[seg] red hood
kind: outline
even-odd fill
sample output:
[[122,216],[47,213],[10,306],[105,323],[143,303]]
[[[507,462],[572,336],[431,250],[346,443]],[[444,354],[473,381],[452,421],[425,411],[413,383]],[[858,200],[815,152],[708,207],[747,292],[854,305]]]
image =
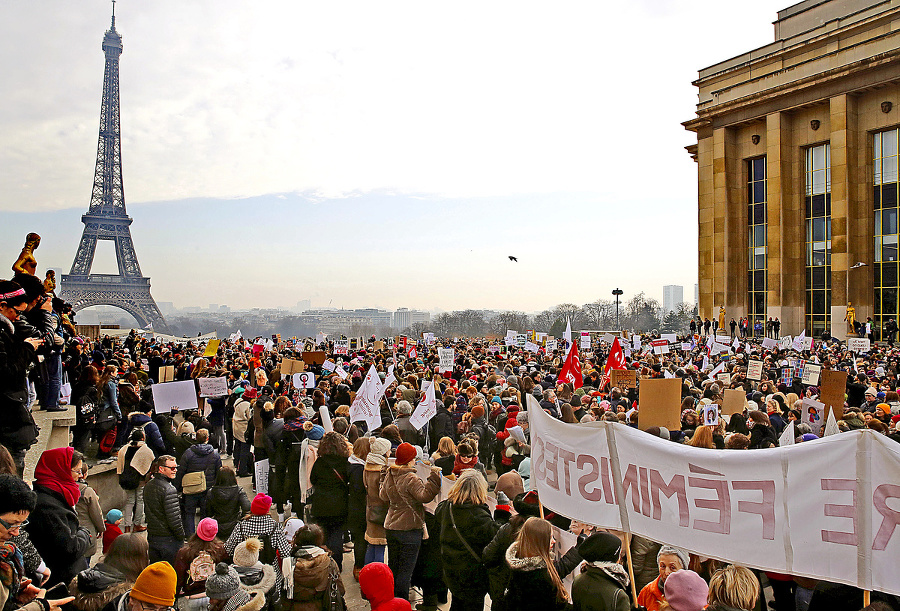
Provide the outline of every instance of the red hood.
[[398,598],[394,598],[394,578],[390,569],[386,564],[374,562],[367,565],[362,569],[359,575],[359,583],[363,595],[370,603],[373,611],[407,611],[411,609],[409,602]]

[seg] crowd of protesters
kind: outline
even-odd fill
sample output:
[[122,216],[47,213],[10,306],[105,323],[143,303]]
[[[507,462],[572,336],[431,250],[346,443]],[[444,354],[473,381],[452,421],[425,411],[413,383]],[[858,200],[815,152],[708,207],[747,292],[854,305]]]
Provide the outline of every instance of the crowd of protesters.
[[[641,428],[637,388],[612,388],[604,367],[611,345],[597,338],[579,354],[582,386],[560,379],[567,349],[527,351],[498,340],[358,339],[350,350],[327,340],[313,347],[334,369],[313,358],[305,365],[316,381],[314,389],[298,388],[280,371],[284,358],[301,359],[309,341],[226,339],[207,357],[204,343],[164,341],[143,333],[91,341],[76,336],[67,307],[30,276],[0,282],[0,523],[0,605],[46,611],[62,606],[83,611],[162,611],[170,607],[200,611],[342,609],[348,588],[358,587],[373,609],[410,609],[411,591],[419,609],[498,609],[704,609],[861,609],[862,593],[852,587],[725,564],[634,535],[624,550],[622,534],[577,524],[540,506],[532,478],[526,396],[531,394],[548,414],[576,427],[597,420]],[[691,348],[658,355],[644,349],[624,356],[625,367],[636,370],[637,380],[670,377],[682,380],[681,429],[647,427],[646,432],[677,443],[712,449],[761,449],[776,446],[786,425],[795,420],[796,442],[813,443],[824,433],[824,422],[803,422],[802,398],[818,396],[818,388],[786,375],[796,357],[850,372],[840,432],[866,427],[899,442],[900,400],[897,389],[900,354],[887,346],[874,346],[867,354],[850,354],[841,342],[816,343],[809,352],[763,348],[742,320],[729,331],[742,339],[719,356],[708,351],[709,325],[691,323],[699,335],[682,338]],[[161,368],[173,367],[175,381],[226,377],[227,394],[203,397],[196,381],[197,405],[162,414],[154,408],[153,386]],[[36,408],[76,412],[70,448],[33,449],[39,432],[30,413]],[[350,419],[350,405],[372,366],[386,383],[379,427]],[[103,514],[99,496],[88,483],[88,462],[111,460],[126,502]],[[744,390],[745,409],[712,427],[700,424],[698,409],[722,402],[724,389]],[[434,383],[438,411],[422,429],[410,421],[428,382]],[[40,454],[31,485],[21,479],[28,450]],[[559,549],[554,527],[578,534],[570,549]],[[437,347],[455,348],[453,367],[441,371]],[[874,605],[900,610],[898,597],[873,592]],[[750,359],[764,363],[759,381],[747,379]],[[345,563],[352,563],[353,586],[342,574]],[[707,375],[721,363],[719,378]]]

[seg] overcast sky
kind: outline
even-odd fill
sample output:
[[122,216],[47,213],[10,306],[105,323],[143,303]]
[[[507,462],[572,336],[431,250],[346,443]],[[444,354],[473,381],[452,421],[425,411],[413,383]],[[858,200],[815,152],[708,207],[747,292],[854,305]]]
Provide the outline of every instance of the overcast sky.
[[[235,308],[289,306],[308,297],[314,306],[444,309],[479,308],[539,310],[564,302],[587,303],[622,287],[625,300],[641,290],[661,300],[663,284],[682,284],[690,302],[697,277],[696,165],[683,148],[696,140],[679,124],[694,116],[697,70],[773,41],[773,20],[788,1],[666,0],[529,2],[459,1],[454,3],[373,1],[120,0],[116,5],[117,29],[123,37],[121,101],[125,195],[138,257],[156,300],[185,305],[227,304]],[[83,228],[79,218],[88,208],[95,160],[104,59],[100,43],[109,24],[110,3],[99,0],[4,0],[0,20],[0,208],[5,218],[0,259],[13,263],[29,230],[42,234],[38,268],[70,268]],[[100,244],[93,272],[114,272],[112,244]]]

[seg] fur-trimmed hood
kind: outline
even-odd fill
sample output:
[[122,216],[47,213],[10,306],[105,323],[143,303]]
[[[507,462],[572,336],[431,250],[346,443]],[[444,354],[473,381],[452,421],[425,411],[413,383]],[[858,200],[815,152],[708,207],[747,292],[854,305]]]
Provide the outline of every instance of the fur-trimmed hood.
[[264,564],[257,562],[254,566],[262,569],[263,573],[261,580],[257,583],[253,585],[247,585],[241,582],[241,587],[250,594],[259,593],[264,595],[272,590],[276,581],[276,576],[274,567],[272,565]]
[[236,611],[260,611],[265,606],[266,600],[265,596],[260,593],[250,593],[251,598],[249,602],[237,608]]
[[513,542],[506,551],[506,562],[512,570],[527,571],[531,571],[546,568],[546,564],[543,558],[539,556],[524,558],[516,558],[517,546],[517,542]]
[[133,583],[126,580],[125,576],[119,571],[102,563],[98,564],[81,572],[69,583],[68,588],[71,595],[75,597],[73,604],[82,611],[99,611],[109,603],[131,589]]

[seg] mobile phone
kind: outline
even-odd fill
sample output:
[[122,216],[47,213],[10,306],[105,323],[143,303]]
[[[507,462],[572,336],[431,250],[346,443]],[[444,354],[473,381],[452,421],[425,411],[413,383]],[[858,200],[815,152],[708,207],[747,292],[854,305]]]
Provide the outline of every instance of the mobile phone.
[[54,586],[46,591],[44,598],[46,600],[57,600],[69,597],[70,595],[69,591],[65,583],[59,583]]

